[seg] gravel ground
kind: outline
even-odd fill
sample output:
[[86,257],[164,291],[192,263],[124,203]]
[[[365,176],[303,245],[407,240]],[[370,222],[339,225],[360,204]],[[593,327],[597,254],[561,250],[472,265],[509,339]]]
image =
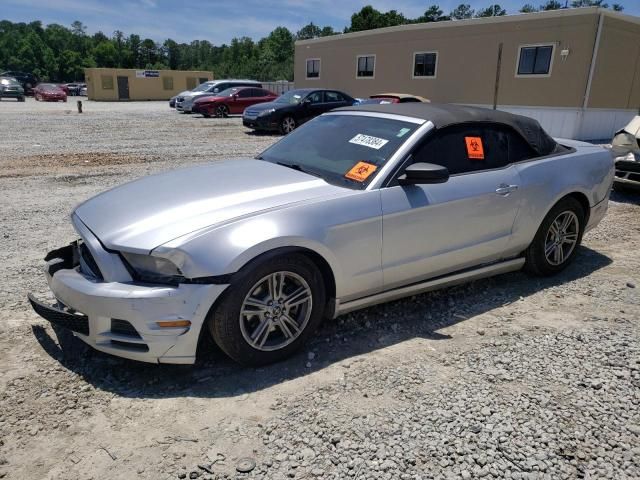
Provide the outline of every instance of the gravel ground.
[[42,104],[28,100],[25,104],[0,102],[0,131],[11,133],[0,138],[0,265],[0,478],[92,479],[259,478],[403,479],[458,478],[569,479],[640,479],[640,298],[636,286],[640,281],[640,195],[613,193],[609,213],[599,228],[586,236],[575,263],[557,278],[540,279],[514,273],[371,308],[325,323],[307,349],[287,361],[259,369],[240,369],[206,341],[201,359],[195,367],[145,365],[96,353],[63,331],[55,331],[31,311],[24,298],[30,290],[44,297],[47,290],[41,272],[43,253],[75,238],[67,217],[74,205],[106,188],[149,173],[227,157],[254,155],[278,137],[248,135],[238,119],[203,119],[170,111],[165,102],[112,104],[84,101],[84,114],[75,113],[73,104]]

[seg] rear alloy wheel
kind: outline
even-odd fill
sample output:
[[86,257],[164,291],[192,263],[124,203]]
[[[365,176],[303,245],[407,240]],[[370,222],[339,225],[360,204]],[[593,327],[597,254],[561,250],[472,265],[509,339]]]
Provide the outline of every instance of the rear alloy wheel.
[[216,117],[222,118],[226,118],[229,114],[229,110],[227,106],[225,105],[219,105],[216,109]]
[[532,243],[525,252],[526,263],[525,268],[530,272],[537,275],[547,276],[557,273],[565,268],[574,257],[581,241],[584,230],[585,213],[580,203],[572,197],[567,197],[556,204],[544,219]]
[[280,132],[285,135],[288,134],[293,131],[296,127],[296,122],[294,118],[289,116],[286,116],[281,120],[280,125]]
[[322,277],[315,265],[302,254],[292,254],[256,262],[240,272],[225,292],[222,300],[213,313],[209,325],[214,340],[220,348],[238,363],[249,366],[265,365],[286,358],[303,345],[322,320],[325,303],[325,291]]

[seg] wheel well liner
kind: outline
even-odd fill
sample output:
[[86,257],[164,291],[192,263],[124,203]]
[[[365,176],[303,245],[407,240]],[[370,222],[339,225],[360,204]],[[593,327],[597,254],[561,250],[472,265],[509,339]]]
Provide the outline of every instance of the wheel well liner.
[[570,197],[574,198],[579,202],[583,209],[585,217],[584,219],[585,227],[588,223],[590,214],[590,209],[591,210],[589,201],[586,195],[580,192],[573,192],[562,198]]

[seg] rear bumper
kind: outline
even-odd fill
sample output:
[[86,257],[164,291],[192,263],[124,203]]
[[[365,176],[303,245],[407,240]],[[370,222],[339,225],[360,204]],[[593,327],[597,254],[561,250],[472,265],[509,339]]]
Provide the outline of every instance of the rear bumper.
[[[84,274],[78,265],[69,265],[74,261],[68,258],[62,259],[58,257],[51,261],[45,270],[46,280],[58,303],[54,306],[48,306],[30,296],[29,300],[35,311],[42,317],[54,324],[73,331],[76,336],[97,350],[117,356],[146,362],[188,364],[194,363],[200,332],[210,308],[227,286],[219,284],[182,284],[175,286],[137,284],[130,281],[102,281]],[[189,320],[192,324],[188,327],[159,328],[157,321]],[[113,326],[127,321],[135,330],[123,333],[122,329]]]
[[604,199],[597,204],[591,207],[589,214],[589,219],[585,228],[585,233],[592,229],[596,227],[604,217],[608,209],[610,194],[610,190]]

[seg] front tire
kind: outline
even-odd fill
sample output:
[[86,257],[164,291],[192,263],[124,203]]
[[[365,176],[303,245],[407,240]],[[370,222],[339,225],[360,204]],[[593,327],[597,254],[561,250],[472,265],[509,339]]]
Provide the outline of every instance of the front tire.
[[289,116],[285,116],[281,121],[279,127],[280,133],[284,135],[286,135],[291,132],[295,129],[297,125],[295,120],[293,117]]
[[238,273],[233,282],[224,293],[221,301],[213,313],[208,323],[210,331],[216,344],[232,359],[245,366],[261,366],[281,360],[289,356],[303,345],[314,332],[322,320],[324,311],[326,294],[321,274],[313,262],[303,255],[294,253],[289,255],[257,260]]
[[581,242],[584,231],[586,215],[581,204],[574,197],[565,197],[554,206],[544,219],[535,236],[533,241],[525,252],[525,270],[532,274],[540,276],[548,276],[558,273],[568,266],[576,255],[577,249]]
[[216,117],[221,118],[227,118],[229,114],[229,110],[227,106],[225,105],[220,105],[218,106],[217,106],[215,111],[216,115]]

